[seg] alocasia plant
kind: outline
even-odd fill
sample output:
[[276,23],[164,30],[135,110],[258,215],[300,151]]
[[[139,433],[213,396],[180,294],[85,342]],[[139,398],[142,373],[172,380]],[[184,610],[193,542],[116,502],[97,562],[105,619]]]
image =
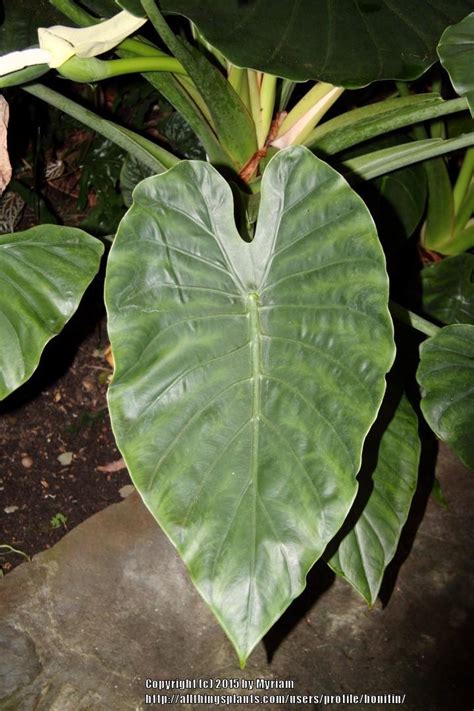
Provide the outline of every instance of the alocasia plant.
[[[374,221],[359,192],[371,207],[389,256],[392,237],[405,242],[416,230],[429,200],[422,241],[425,254],[456,254],[424,271],[425,311],[449,325],[444,329],[393,303],[391,313],[426,334],[418,374],[422,397],[421,408],[430,426],[472,467],[474,457],[468,431],[474,410],[470,380],[473,368],[472,279],[468,273],[472,207],[472,149],[467,152],[453,189],[442,156],[474,145],[474,130],[445,135],[442,119],[466,110],[470,96],[445,100],[435,93],[413,96],[401,82],[372,103],[337,112],[344,89],[383,79],[409,80],[420,76],[436,59],[436,44],[448,24],[460,21],[473,8],[469,0],[389,3],[209,2],[162,0],[161,11],[183,15],[194,22],[186,37],[174,34],[154,0],[119,0],[132,33],[149,18],[158,36],[116,37],[116,59],[96,59],[96,50],[4,74],[0,86],[22,85],[26,92],[56,106],[116,143],[153,174],[135,188],[130,209],[121,222],[107,261],[106,291],[109,332],[116,366],[108,397],[114,433],[137,490],[182,557],[195,584],[235,646],[242,666],[257,642],[304,587],[307,570],[324,554],[329,565],[373,605],[386,567],[394,555],[416,485],[420,450],[417,415],[400,385],[390,384],[391,416],[377,419],[395,352],[388,299],[389,277]],[[1,236],[5,253],[0,268],[7,276],[0,287],[0,368],[3,398],[30,375],[44,345],[70,315],[96,268],[102,246],[82,232],[44,226],[39,233]],[[162,146],[93,113],[46,85],[32,83],[51,64],[65,78],[87,82],[138,71],[183,115],[205,151],[208,161],[182,161]],[[91,47],[119,8],[113,0],[87,0],[81,8],[69,0],[53,0],[53,5],[86,30]],[[469,19],[445,32],[439,53],[449,72],[465,85],[466,57],[455,43],[473,28]],[[375,420],[380,432],[375,470],[359,474],[371,478],[369,494],[359,507],[357,476],[367,435]],[[453,260],[463,259],[463,299],[458,298]],[[20,256],[31,272],[27,281],[14,270]],[[23,353],[25,367],[12,369],[13,352]],[[440,222],[439,192],[450,196]],[[304,93],[295,81],[319,79]],[[59,37],[79,37],[77,31],[60,30]],[[439,287],[447,295],[447,306],[435,296]],[[385,211],[390,210],[391,228],[384,228]],[[62,252],[57,244],[58,230],[64,230]],[[11,56],[0,61],[8,69]]]

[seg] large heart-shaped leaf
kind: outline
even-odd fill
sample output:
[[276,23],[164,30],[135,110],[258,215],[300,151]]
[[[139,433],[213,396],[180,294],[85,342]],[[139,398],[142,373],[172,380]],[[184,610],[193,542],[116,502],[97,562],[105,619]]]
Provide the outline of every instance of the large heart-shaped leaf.
[[86,288],[98,270],[103,248],[102,243],[79,229],[52,225],[42,225],[19,233],[0,235],[0,399],[4,398],[29,378],[37,366],[42,352],[48,341],[60,331],[76,310]]
[[467,98],[472,115],[474,116],[474,12],[471,13],[457,24],[447,28],[441,38],[438,48],[438,53],[442,64],[448,72],[454,87],[458,94]]
[[[418,435],[418,419],[407,398],[403,395],[380,440],[375,468],[369,481],[365,481],[365,491],[360,477],[370,472],[363,471],[358,475],[362,485],[354,506],[359,507],[359,498],[363,495],[364,501],[353,526],[340,542],[336,552],[328,562],[335,572],[345,578],[371,606],[375,602],[379,591],[385,570],[395,554],[402,529],[406,521],[416,486],[421,446]],[[370,485],[370,494],[365,493]]]
[[228,0],[219,3],[214,0],[161,0],[163,11],[182,14],[196,23],[207,39],[235,64],[298,80],[318,78],[341,86],[361,86],[375,80],[392,78],[411,79],[421,75],[436,59],[436,46],[443,31],[449,24],[457,22],[472,10],[472,0],[396,0],[356,0],[352,2],[344,0]]
[[165,174],[144,180],[134,191],[134,203],[121,224],[111,252],[106,280],[106,299],[116,372],[108,395],[114,432],[134,482],[145,502],[181,554],[200,593],[213,610],[237,650],[242,664],[257,642],[304,587],[307,572],[340,527],[354,499],[363,441],[378,410],[385,387],[384,376],[393,359],[392,327],[387,310],[387,279],[383,255],[368,209],[338,173],[301,146],[278,152],[264,172],[256,235],[251,243],[244,242],[235,229],[231,189],[213,167],[203,162],[183,162]]
[[454,324],[445,327],[424,342],[420,347],[421,359],[417,374],[417,378],[422,390],[421,408],[428,423],[438,437],[449,445],[466,465],[474,470],[474,447],[473,434],[474,412],[474,325]]
[[461,255],[450,257],[426,267],[421,271],[423,310],[428,314],[438,319],[445,324],[464,323],[474,325],[474,255],[466,253]]

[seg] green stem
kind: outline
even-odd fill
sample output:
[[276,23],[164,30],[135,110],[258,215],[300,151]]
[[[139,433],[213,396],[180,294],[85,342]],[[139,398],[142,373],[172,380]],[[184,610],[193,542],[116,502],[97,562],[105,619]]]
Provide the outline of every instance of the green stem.
[[301,144],[306,140],[322,117],[340,96],[343,92],[344,88],[336,87],[331,84],[322,82],[318,82],[296,105],[288,114],[282,124],[279,130],[277,139],[271,144],[279,148],[283,148],[290,145]]
[[285,110],[288,103],[290,99],[294,89],[297,83],[287,79],[283,79],[281,85],[279,104],[278,110],[281,112]]
[[251,114],[255,126],[258,148],[262,148],[265,142],[266,134],[264,135],[262,120],[262,109],[260,99],[260,89],[258,77],[258,72],[251,69],[247,69],[247,73],[249,92]]
[[112,77],[135,73],[158,72],[168,72],[178,74],[186,73],[180,62],[173,57],[165,56],[150,56],[134,57],[111,60],[100,60],[94,57],[90,58],[81,58],[74,56],[57,68],[58,74],[72,81],[86,83],[95,82]]
[[343,163],[343,174],[352,182],[356,182],[361,179],[369,180],[406,166],[474,145],[474,132],[449,139],[428,139],[404,144],[390,148],[378,150],[362,156],[348,160]]
[[472,147],[467,150],[463,160],[463,163],[454,187],[453,192],[455,214],[457,213],[470,187],[474,171],[474,147]]
[[264,73],[262,79],[260,90],[261,120],[262,124],[262,131],[264,134],[264,143],[266,140],[271,126],[275,105],[277,77],[270,74]]
[[393,317],[394,317],[401,322],[414,328],[429,337],[436,335],[441,329],[441,328],[413,312],[390,300],[389,305],[389,309]]
[[50,0],[48,1],[63,14],[77,25],[82,27],[86,27],[101,22],[100,18],[95,17],[76,5],[72,0]]
[[465,227],[471,218],[474,210],[474,182],[468,191],[465,195],[463,200],[459,207],[458,211],[455,216],[454,229],[456,235]]
[[232,87],[240,97],[243,101],[243,92],[244,80],[246,83],[246,70],[231,64],[228,73],[228,81]]
[[66,113],[118,145],[155,172],[160,173],[176,164],[179,160],[172,154],[151,141],[128,129],[122,127],[98,116],[91,111],[45,86],[40,84],[31,84],[20,87],[25,91]]

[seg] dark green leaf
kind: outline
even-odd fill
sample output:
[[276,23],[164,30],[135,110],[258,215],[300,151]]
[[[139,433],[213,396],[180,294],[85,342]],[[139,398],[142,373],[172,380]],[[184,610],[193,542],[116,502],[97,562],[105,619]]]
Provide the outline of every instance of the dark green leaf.
[[0,235],[0,400],[4,398],[28,379],[37,367],[42,351],[50,339],[60,331],[75,311],[86,288],[98,270],[103,247],[100,242],[78,229],[53,225],[43,225],[15,234]]
[[353,526],[340,543],[336,553],[329,559],[329,564],[337,574],[345,578],[369,604],[373,605],[379,592],[385,570],[395,554],[402,529],[406,521],[416,487],[420,455],[420,443],[418,435],[418,419],[407,398],[403,395],[381,439],[377,455],[377,462],[371,478],[370,492],[362,492],[365,500],[356,499],[355,507],[362,507]]
[[133,158],[133,156],[127,155],[124,161],[120,174],[120,187],[124,204],[129,208],[132,203],[132,193],[139,182],[146,178],[151,176],[153,172],[141,163]]
[[57,24],[64,24],[64,16],[46,0],[9,0],[4,0],[0,5],[0,54],[5,54],[12,51],[19,50],[38,44],[37,27],[46,27]]
[[140,0],[116,0],[116,1],[120,8],[124,9],[133,14],[139,17],[144,17],[145,13],[141,4]]
[[447,258],[423,269],[421,273],[423,292],[423,311],[446,324],[463,323],[474,325],[474,254],[464,254]]
[[109,399],[115,436],[140,494],[183,558],[200,593],[213,610],[244,662],[257,642],[304,587],[306,574],[343,522],[354,500],[363,441],[376,415],[385,389],[384,375],[393,359],[392,327],[387,308],[388,284],[383,255],[368,209],[338,173],[300,146],[278,152],[264,172],[255,240],[246,244],[235,229],[231,189],[211,165],[199,162],[183,162],[166,174],[146,179],[135,189],[133,205],[123,220],[110,254],[106,284],[109,330],[116,366]]
[[449,74],[453,85],[458,94],[467,98],[473,117],[474,114],[474,11],[459,23],[447,28],[441,38],[438,48],[438,53],[442,64]]
[[474,412],[474,325],[457,324],[444,327],[434,336],[427,339],[420,347],[421,359],[417,374],[417,378],[422,390],[421,408],[428,423],[438,437],[449,445],[467,466],[474,470],[474,441],[473,434]]
[[[421,164],[416,164],[387,174],[374,180],[372,184],[377,191],[379,196],[378,209],[372,213],[378,225],[385,225],[384,233],[389,236],[394,235],[398,237],[409,238],[417,228],[422,218],[425,206],[427,191],[426,178]],[[379,227],[379,232],[384,228]]]
[[342,86],[361,86],[375,80],[392,78],[412,79],[421,75],[436,59],[436,46],[443,31],[450,23],[457,22],[472,9],[472,0],[396,0],[372,0],[352,2],[345,0],[279,0],[227,0],[221,3],[214,0],[162,0],[161,7],[166,12],[182,14],[196,23],[208,41],[238,66],[249,67],[292,79],[303,80],[316,78]]

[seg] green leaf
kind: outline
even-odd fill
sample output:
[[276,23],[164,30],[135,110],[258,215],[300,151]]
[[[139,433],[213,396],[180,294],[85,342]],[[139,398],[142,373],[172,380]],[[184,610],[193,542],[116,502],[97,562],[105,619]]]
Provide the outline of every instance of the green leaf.
[[203,162],[183,162],[167,173],[143,181],[134,191],[134,202],[122,222],[111,251],[106,279],[106,300],[116,371],[108,394],[114,433],[136,486],[146,504],[179,551],[197,587],[237,649],[241,663],[305,585],[305,575],[344,521],[354,499],[363,441],[376,415],[385,389],[384,375],[393,361],[392,327],[387,308],[388,286],[383,254],[368,209],[338,173],[300,146],[278,152],[264,172],[255,240],[246,244],[235,230],[231,189],[213,167]]
[[[425,207],[427,192],[427,187],[425,174],[420,164],[414,164],[375,179],[371,184],[378,192],[378,206],[371,211],[379,230],[388,236],[401,237],[407,239],[412,235],[420,223]],[[372,208],[372,203],[368,206]]]
[[417,378],[422,390],[421,408],[427,422],[438,437],[449,445],[467,466],[474,470],[474,440],[472,434],[474,416],[474,325],[454,324],[445,327],[421,344],[420,350],[421,358],[417,374]]
[[132,203],[132,193],[139,182],[146,178],[151,176],[153,172],[141,163],[128,154],[124,160],[120,174],[120,187],[124,204],[129,208]]
[[116,1],[120,8],[124,9],[133,14],[139,17],[144,17],[145,13],[141,4],[140,0],[116,0]]
[[448,73],[455,89],[458,94],[467,98],[472,116],[474,116],[474,12],[472,12],[458,24],[448,27],[444,32],[438,46],[438,54],[442,64]]
[[227,0],[223,3],[212,0],[162,0],[161,7],[166,12],[182,14],[195,22],[208,41],[237,66],[249,67],[296,80],[319,79],[338,85],[353,87],[384,79],[413,79],[421,75],[436,59],[436,46],[443,31],[450,23],[457,22],[473,9],[471,0],[396,0],[372,0],[353,2],[345,0],[290,0],[276,2],[272,0]]
[[46,0],[13,0],[3,0],[0,7],[0,53],[5,54],[12,51],[24,49],[38,44],[37,28],[59,24],[63,24],[64,16]]
[[19,233],[0,235],[0,400],[4,398],[28,379],[36,368],[45,345],[60,331],[76,310],[86,288],[98,270],[103,247],[100,242],[79,229],[52,225],[42,225]]
[[322,157],[334,154],[375,137],[406,126],[458,112],[467,109],[467,102],[462,99],[456,99],[449,101],[443,101],[437,94],[426,94],[386,100],[348,111],[317,126],[304,143]]
[[416,488],[421,446],[418,435],[418,419],[407,398],[403,396],[386,427],[379,444],[376,463],[371,478],[370,471],[359,472],[360,490],[354,505],[355,522],[349,531],[342,539],[328,563],[335,572],[346,579],[369,604],[373,605],[379,592],[385,570],[395,555],[402,529],[407,519],[412,499]]
[[422,287],[423,311],[446,324],[463,323],[474,325],[474,254],[464,254],[447,258],[424,268],[421,273]]

